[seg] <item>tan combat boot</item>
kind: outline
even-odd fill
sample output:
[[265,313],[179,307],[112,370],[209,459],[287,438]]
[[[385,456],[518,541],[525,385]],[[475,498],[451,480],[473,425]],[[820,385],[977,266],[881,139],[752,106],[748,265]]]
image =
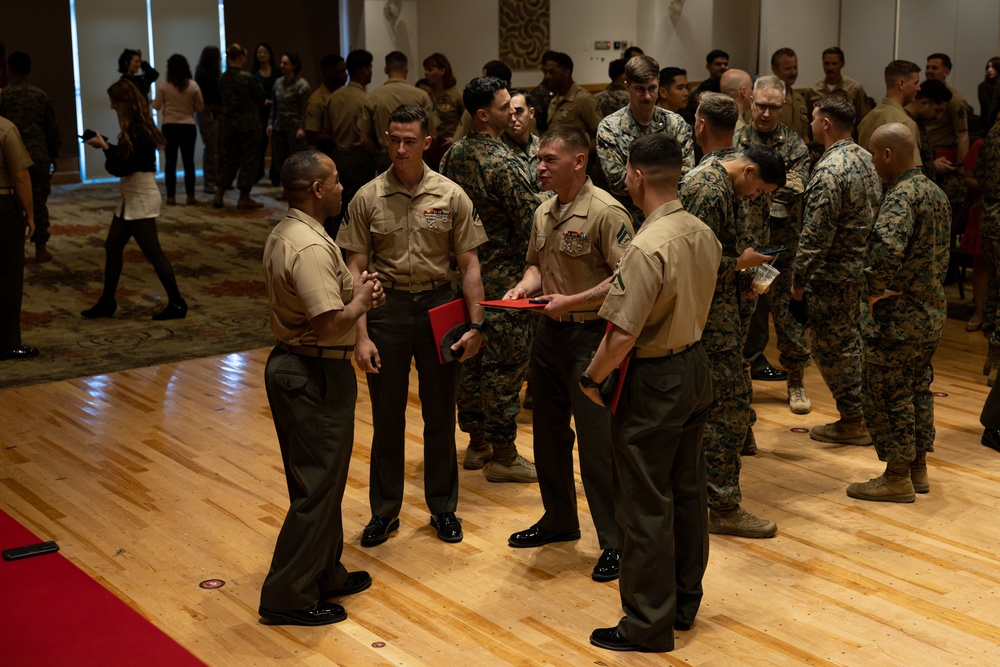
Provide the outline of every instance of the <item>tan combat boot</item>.
[[787,383],[788,391],[788,401],[791,412],[795,414],[808,414],[811,410],[811,402],[804,387],[803,380],[803,369],[789,371]]
[[470,440],[469,445],[465,451],[463,458],[463,468],[469,470],[478,470],[483,468],[485,464],[489,462],[492,456],[492,447],[485,442],[485,435],[483,431],[474,431],[470,433]]
[[914,491],[921,494],[928,493],[930,489],[926,460],[926,452],[917,452],[915,460],[909,463],[911,481]]
[[709,532],[713,534],[729,535],[748,538],[769,538],[774,536],[778,530],[775,522],[757,517],[738,505],[729,509],[709,509]]
[[860,446],[872,445],[872,439],[863,418],[858,417],[851,419],[843,418],[831,424],[814,426],[810,432],[810,438],[818,441],[839,444],[848,444]]
[[885,472],[880,476],[863,483],[852,483],[847,488],[847,495],[852,498],[869,501],[884,502],[911,503],[915,501],[914,487],[910,478],[910,462],[892,462],[887,464]]
[[249,191],[240,191],[240,195],[237,204],[237,209],[246,210],[259,209],[264,207],[263,202],[258,201],[251,199]]
[[534,463],[518,454],[513,460],[505,463],[492,460],[487,468],[485,476],[488,481],[500,483],[507,482],[532,483],[537,482],[537,474]]

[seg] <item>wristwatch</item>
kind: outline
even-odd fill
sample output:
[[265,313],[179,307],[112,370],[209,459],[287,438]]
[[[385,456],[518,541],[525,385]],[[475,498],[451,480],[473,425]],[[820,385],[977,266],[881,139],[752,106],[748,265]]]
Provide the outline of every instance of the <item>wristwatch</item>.
[[579,382],[582,387],[589,389],[599,389],[602,384],[593,380],[587,372],[585,372],[579,377]]
[[484,326],[485,322],[470,322],[469,325],[469,329],[472,330],[482,331]]

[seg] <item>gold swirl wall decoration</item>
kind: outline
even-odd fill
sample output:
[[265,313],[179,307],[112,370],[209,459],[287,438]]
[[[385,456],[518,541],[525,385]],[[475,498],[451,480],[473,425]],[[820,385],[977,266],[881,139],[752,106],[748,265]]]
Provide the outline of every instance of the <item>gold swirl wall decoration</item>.
[[550,0],[499,0],[499,59],[514,70],[535,69],[541,66],[541,57],[550,47]]

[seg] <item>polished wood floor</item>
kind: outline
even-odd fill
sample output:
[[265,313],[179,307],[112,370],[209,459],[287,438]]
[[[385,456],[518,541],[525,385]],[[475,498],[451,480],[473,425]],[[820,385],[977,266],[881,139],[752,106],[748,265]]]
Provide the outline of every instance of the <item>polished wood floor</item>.
[[[269,627],[257,621],[258,594],[286,503],[280,459],[262,385],[263,350],[0,392],[0,505],[43,539],[56,539],[68,558],[210,665],[832,665],[1000,665],[1000,454],[980,445],[978,415],[986,393],[981,367],[985,344],[980,334],[966,334],[960,322],[948,321],[945,339],[935,360],[937,400],[937,449],[930,461],[932,491],[908,505],[866,503],[846,497],[845,484],[874,476],[881,470],[872,448],[824,445],[789,430],[835,419],[831,398],[814,367],[806,372],[813,414],[793,416],[784,404],[784,383],[755,383],[760,454],[743,462],[744,506],[779,523],[778,537],[759,541],[713,536],[703,604],[694,629],[678,635],[676,651],[661,655],[615,654],[588,645],[591,629],[615,624],[621,613],[616,583],[591,582],[589,573],[599,551],[582,492],[583,538],[578,542],[525,551],[507,548],[506,536],[533,523],[541,513],[537,485],[488,484],[480,472],[461,471],[460,507],[466,538],[452,546],[434,538],[421,492],[420,422],[415,387],[410,396],[406,496],[401,530],[376,549],[360,549],[358,539],[366,518],[371,407],[362,381],[357,413],[357,442],[343,511],[347,540],[345,564],[373,572],[375,584],[368,592],[346,599],[349,620],[326,628]],[[531,456],[531,420],[521,415],[519,444]],[[201,590],[197,583],[214,577],[227,581],[221,590]]]

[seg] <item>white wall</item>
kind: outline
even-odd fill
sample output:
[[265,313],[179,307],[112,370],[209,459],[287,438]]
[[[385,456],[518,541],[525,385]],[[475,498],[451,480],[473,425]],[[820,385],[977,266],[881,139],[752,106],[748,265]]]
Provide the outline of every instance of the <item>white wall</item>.
[[[757,70],[760,20],[760,0],[714,0],[712,23],[713,27],[712,40],[713,48],[721,48],[730,54],[730,67],[753,73]],[[702,66],[696,72],[689,71],[689,80],[703,79],[707,73],[703,67],[705,61],[701,60]]]
[[[419,5],[420,18],[418,34],[419,56],[415,59],[422,63],[423,59],[434,52],[440,52],[448,57],[460,87],[481,73],[484,63],[498,58],[499,48],[499,19],[496,1],[428,0],[420,0]],[[533,71],[531,85],[537,83],[541,76]],[[466,29],[475,25],[475,29]]]
[[[550,0],[550,39],[551,49],[567,53],[574,60],[574,80],[583,83],[604,83],[609,81],[607,74],[609,62],[621,57],[621,50],[594,50],[594,41],[627,41],[635,44],[638,20],[636,0]],[[537,81],[542,77],[536,71],[532,78]],[[648,45],[640,44],[645,49],[649,49]]]
[[798,55],[799,75],[795,87],[803,89],[823,77],[822,62],[822,50],[839,43],[840,10],[838,3],[791,0],[761,0],[759,60],[759,74],[770,74],[771,55],[780,48],[791,47]]
[[[409,59],[409,72],[408,81],[412,84],[422,77],[422,57],[418,57],[418,0],[396,0],[390,3],[383,0],[364,0],[364,46],[358,48],[364,48],[374,54],[373,78],[371,90],[385,82],[387,77],[383,72],[385,55],[394,50],[402,51]],[[394,22],[386,18],[384,8],[389,5],[399,7],[398,17]]]
[[861,82],[867,94],[878,103],[884,97],[885,87],[883,72],[885,66],[894,59],[894,40],[896,13],[894,2],[873,2],[869,0],[841,0],[841,38],[839,46],[845,51],[845,63],[844,74]]

